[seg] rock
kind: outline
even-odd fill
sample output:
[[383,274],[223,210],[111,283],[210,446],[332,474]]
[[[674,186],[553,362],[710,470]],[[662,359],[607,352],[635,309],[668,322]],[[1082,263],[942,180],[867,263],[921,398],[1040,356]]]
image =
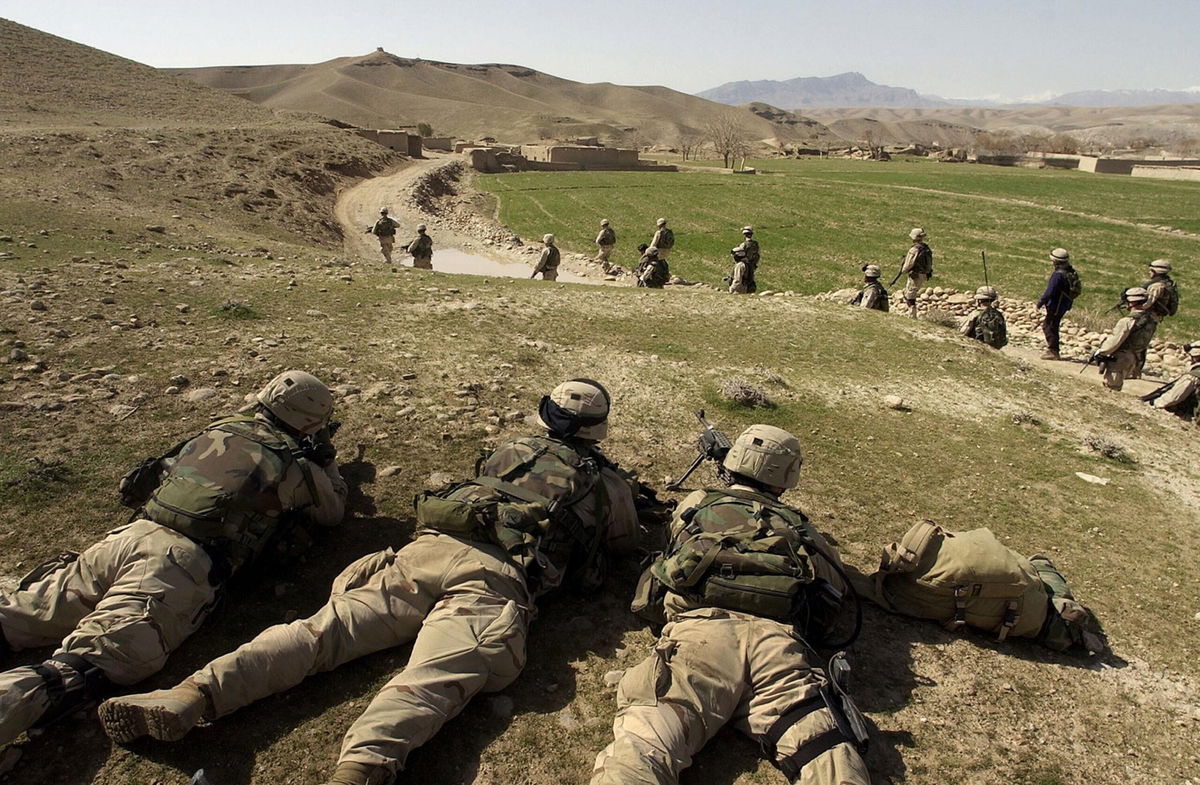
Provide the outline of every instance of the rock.
[[115,304],[116,301],[114,297],[108,296],[101,298],[100,302],[103,304],[110,305]]
[[179,394],[181,390],[179,386],[172,385],[164,389],[164,394],[169,395],[175,395]]
[[22,348],[15,348],[11,350],[8,358],[10,362],[21,362],[28,359],[28,354]]
[[195,403],[210,399],[219,395],[219,392],[213,388],[202,387],[189,391],[185,397],[188,402]]
[[146,231],[154,233],[165,233],[166,229],[165,226],[159,225],[147,225],[144,227]]
[[400,379],[407,381],[415,380],[417,377],[416,373],[410,372],[406,372],[400,376]]
[[340,397],[357,394],[361,392],[361,388],[355,385],[347,383],[340,384],[332,388],[333,392]]
[[191,311],[190,305],[181,303],[175,305],[176,311],[180,313],[187,313]]
[[171,384],[180,387],[186,386],[190,383],[190,379],[186,376],[181,374],[171,376],[169,380]]
[[426,486],[430,488],[437,488],[447,484],[453,482],[457,479],[454,475],[443,471],[434,471],[426,479]]
[[305,315],[310,318],[325,319],[329,318],[328,314],[322,311],[315,309],[309,309],[305,311]]
[[901,396],[895,395],[888,395],[884,397],[883,402],[885,406],[891,409],[899,411],[911,411],[911,407],[909,405]]
[[33,311],[46,311],[47,307],[43,301],[39,300],[34,300],[30,302],[30,309]]
[[490,704],[490,709],[492,714],[501,719],[510,719],[513,715],[515,706],[512,698],[502,695],[491,697]]
[[136,407],[123,404],[116,404],[109,408],[109,413],[118,418],[123,418],[127,417],[136,411]]
[[614,687],[618,685],[625,673],[625,669],[619,669],[606,672],[603,678],[606,685],[610,687]]
[[567,731],[572,731],[577,730],[580,726],[579,721],[569,709],[564,709],[557,714],[558,724]]
[[1111,481],[1107,478],[1103,478],[1083,472],[1075,472],[1076,476],[1088,483],[1102,485],[1108,485]]
[[398,465],[391,465],[380,470],[378,476],[382,478],[392,477],[401,473],[402,467]]

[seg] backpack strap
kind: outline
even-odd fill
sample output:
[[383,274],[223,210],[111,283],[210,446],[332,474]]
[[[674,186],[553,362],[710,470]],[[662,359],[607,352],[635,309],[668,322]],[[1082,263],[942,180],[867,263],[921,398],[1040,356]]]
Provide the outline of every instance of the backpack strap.
[[883,585],[887,575],[913,572],[935,537],[944,535],[944,530],[928,519],[918,523],[909,529],[899,542],[890,544],[883,549],[879,568],[876,572],[874,590],[876,601],[884,608],[893,609],[887,600]]

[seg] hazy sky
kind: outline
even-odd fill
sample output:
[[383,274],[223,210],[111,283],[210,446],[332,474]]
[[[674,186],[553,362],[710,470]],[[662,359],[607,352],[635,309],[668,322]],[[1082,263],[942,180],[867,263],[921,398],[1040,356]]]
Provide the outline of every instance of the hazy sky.
[[466,0],[385,3],[356,0],[188,0],[0,0],[0,16],[135,60],[159,67],[314,62],[371,52],[377,45],[400,56],[468,63],[499,62],[520,64],[576,81],[663,85],[692,93],[738,79],[784,79],[859,71],[874,81],[947,97],[1038,98],[1084,88],[1200,88],[1200,0],[745,0],[739,3],[708,0],[593,0],[589,2]]

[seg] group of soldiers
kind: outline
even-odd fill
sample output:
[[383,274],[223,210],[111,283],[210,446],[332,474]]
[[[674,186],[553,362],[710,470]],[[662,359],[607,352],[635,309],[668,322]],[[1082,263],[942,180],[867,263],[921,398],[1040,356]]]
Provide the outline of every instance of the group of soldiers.
[[[366,233],[375,235],[379,242],[381,252],[387,264],[394,264],[392,254],[395,247],[396,231],[400,224],[389,215],[388,208],[384,207],[380,209],[380,217],[372,225],[367,227]],[[413,267],[419,269],[432,269],[433,242],[427,233],[426,224],[419,224],[416,228],[417,236],[405,246],[405,251],[413,257]]]
[[[407,545],[371,553],[351,563],[334,579],[327,604],[307,618],[267,629],[168,689],[109,697],[161,670],[169,654],[202,624],[233,577],[291,552],[296,533],[340,524],[348,491],[336,463],[333,395],[324,383],[307,372],[292,369],[265,384],[245,410],[219,419],[157,458],[145,460],[121,481],[122,501],[136,510],[133,520],[81,554],[66,554],[33,570],[13,593],[0,592],[0,662],[23,649],[57,646],[46,661],[0,672],[0,745],[102,700],[97,711],[106,734],[122,745],[144,737],[176,742],[195,728],[363,655],[412,643],[407,664],[373,699],[347,733],[328,785],[376,785],[392,781],[409,756],[480,693],[502,690],[515,680],[525,664],[527,637],[538,597],[566,586],[583,593],[602,590],[611,556],[655,554],[643,580],[660,578],[649,601],[666,624],[652,653],[621,679],[612,743],[597,757],[591,782],[600,783],[674,783],[696,754],[727,721],[755,739],[792,782],[869,785],[862,755],[866,727],[836,678],[820,667],[811,642],[826,640],[851,589],[835,548],[779,496],[797,485],[803,456],[796,437],[774,426],[752,425],[729,444],[719,465],[724,487],[694,493],[675,509],[599,449],[608,434],[612,397],[598,381],[580,378],[561,383],[539,401],[536,433],[506,440],[478,463],[475,476],[423,493],[414,501],[415,535]],[[793,582],[789,603],[761,606],[760,571],[739,568],[734,550],[700,559],[714,571],[706,581],[691,558],[699,546],[716,541],[774,547],[773,565]]]

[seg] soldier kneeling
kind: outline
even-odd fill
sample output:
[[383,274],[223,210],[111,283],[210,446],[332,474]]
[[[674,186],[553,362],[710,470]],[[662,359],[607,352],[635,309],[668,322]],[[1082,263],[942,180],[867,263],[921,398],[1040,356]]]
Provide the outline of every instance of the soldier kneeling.
[[[866,785],[871,782],[860,754],[867,739],[864,720],[837,682],[815,665],[816,655],[808,640],[823,642],[833,629],[850,588],[836,550],[811,526],[803,513],[780,502],[781,493],[797,484],[802,460],[799,442],[790,433],[768,425],[753,425],[740,435],[722,462],[731,486],[719,490],[697,491],[683,501],[673,521],[671,546],[648,569],[639,588],[639,598],[658,597],[667,622],[651,656],[625,674],[620,683],[613,741],[597,758],[591,784],[676,783],[697,752],[729,721],[758,742],[791,781],[827,785]],[[832,676],[848,667],[838,654],[831,663]],[[657,602],[643,608],[644,598],[634,610],[653,609]]]

